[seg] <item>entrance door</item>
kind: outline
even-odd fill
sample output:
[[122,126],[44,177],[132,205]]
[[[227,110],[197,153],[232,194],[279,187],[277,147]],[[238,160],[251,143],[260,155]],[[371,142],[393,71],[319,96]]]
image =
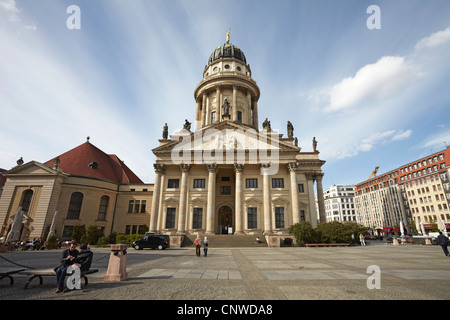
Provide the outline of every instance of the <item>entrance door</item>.
[[222,206],[219,210],[218,218],[219,228],[218,233],[221,234],[228,234],[229,230],[232,226],[232,209],[228,206]]

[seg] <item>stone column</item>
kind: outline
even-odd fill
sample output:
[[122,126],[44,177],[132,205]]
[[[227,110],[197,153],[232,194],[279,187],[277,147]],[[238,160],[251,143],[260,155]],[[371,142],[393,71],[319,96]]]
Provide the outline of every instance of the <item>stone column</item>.
[[316,180],[317,186],[316,184],[317,190],[317,198],[319,211],[320,223],[326,223],[326,216],[324,198],[323,192],[322,179],[324,175],[323,173],[318,173],[314,175]]
[[288,163],[287,167],[290,174],[291,192],[292,210],[293,224],[299,223],[300,221],[299,211],[298,198],[298,189],[296,173],[295,169],[297,168],[297,163],[293,162],[294,163]]
[[315,202],[314,189],[314,174],[312,173],[306,173],[307,183],[308,196],[309,206],[309,210],[310,214],[309,219],[307,218],[306,220],[311,222],[312,226],[315,228],[317,225],[317,214]]
[[264,218],[264,235],[270,235],[272,232],[272,214],[271,210],[270,187],[270,181],[269,176],[270,164],[261,164],[261,173],[263,177],[263,196]]
[[233,84],[233,106],[232,115],[233,113],[232,121],[237,121],[238,119],[237,101],[237,85],[235,84]]
[[247,97],[248,111],[248,115],[246,124],[253,126],[253,122],[252,105],[251,94],[250,90],[247,90]]
[[220,122],[221,118],[221,105],[220,101],[221,91],[221,87],[218,85],[216,85],[216,122]]
[[165,168],[166,167],[162,164],[154,164],[155,174],[155,178],[154,189],[153,193],[151,211],[150,222],[150,226],[149,231],[154,232],[158,231],[157,230],[157,221],[159,209],[159,205],[161,193],[161,177],[164,172]]
[[180,168],[182,172],[182,176],[180,190],[180,201],[179,205],[178,226],[177,233],[180,234],[185,234],[186,232],[186,214],[187,202],[188,180],[188,174],[190,169],[190,165],[188,164],[180,164]]
[[196,112],[194,128],[194,131],[197,131],[201,125],[201,120],[202,110],[201,112],[202,106],[202,101],[201,97],[198,97],[196,102],[197,102]]
[[255,100],[253,104],[253,125],[256,129],[257,131],[259,127],[258,118],[258,112],[257,101]]
[[202,104],[201,121],[201,125],[202,127],[206,125],[206,93],[203,93],[202,96]]
[[215,207],[215,184],[217,168],[217,164],[208,164],[207,167],[209,173],[208,180],[207,206],[206,229],[206,234],[214,234],[214,229]]
[[242,216],[243,201],[242,186],[242,173],[244,168],[244,164],[234,164],[234,168],[236,175],[235,177],[236,181],[235,190],[235,234],[243,234],[242,221],[243,217]]

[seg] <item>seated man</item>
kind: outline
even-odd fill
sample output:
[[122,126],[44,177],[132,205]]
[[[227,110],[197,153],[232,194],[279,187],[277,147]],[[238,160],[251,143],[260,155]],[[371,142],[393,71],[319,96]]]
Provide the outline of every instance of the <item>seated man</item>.
[[93,253],[87,246],[87,244],[82,244],[80,247],[80,252],[74,261],[74,265],[80,267],[81,272],[89,270],[90,267],[92,262],[93,257]]
[[64,287],[64,283],[67,271],[67,268],[74,263],[75,258],[78,256],[79,252],[76,248],[76,243],[72,242],[69,248],[63,251],[63,254],[60,261],[60,265],[54,269],[56,273],[57,287],[56,293],[59,293],[63,291]]

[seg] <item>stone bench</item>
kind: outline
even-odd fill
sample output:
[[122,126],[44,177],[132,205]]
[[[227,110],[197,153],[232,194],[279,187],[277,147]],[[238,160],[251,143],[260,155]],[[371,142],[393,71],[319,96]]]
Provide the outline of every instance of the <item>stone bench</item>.
[[[54,268],[51,268],[47,269],[30,269],[18,272],[20,273],[18,274],[25,275],[31,275],[31,276],[27,283],[25,284],[24,289],[28,289],[29,286],[31,282],[35,277],[39,278],[39,285],[43,285],[43,277],[54,276],[56,276],[56,271],[55,273]],[[99,271],[98,269],[89,269],[89,270],[81,272],[81,276],[84,280],[86,286],[88,284],[88,280],[87,275],[90,274],[95,273]]]
[[314,243],[312,244],[305,244],[306,247],[348,247],[349,245],[349,243],[318,243]]
[[14,283],[14,278],[10,275],[13,274],[18,273],[27,269],[21,268],[23,269],[11,268],[2,268],[2,270],[0,270],[0,281],[4,278],[9,278],[10,282],[10,286],[12,286]]

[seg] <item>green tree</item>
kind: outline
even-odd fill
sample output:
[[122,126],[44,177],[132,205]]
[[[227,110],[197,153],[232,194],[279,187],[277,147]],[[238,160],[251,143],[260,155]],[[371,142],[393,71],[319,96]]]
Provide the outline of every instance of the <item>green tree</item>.
[[294,224],[289,227],[289,233],[295,236],[297,244],[298,245],[303,245],[307,243],[314,243],[318,241],[318,237],[317,233],[312,226],[310,222],[302,221],[302,222]]
[[70,240],[74,240],[78,242],[81,242],[83,235],[87,234],[86,233],[86,229],[85,225],[74,225],[73,228],[71,237],[73,238]]
[[91,225],[91,226],[88,227],[86,231],[86,237],[83,242],[84,242],[88,243],[92,245],[97,244],[98,240],[99,239],[104,236],[102,231],[96,226]]
[[367,228],[360,225],[354,222],[343,222],[334,221],[326,223],[320,224],[316,227],[316,232],[319,233],[322,243],[349,243],[353,242],[352,235],[354,235],[354,239],[359,242],[359,234],[363,234],[367,232]]

